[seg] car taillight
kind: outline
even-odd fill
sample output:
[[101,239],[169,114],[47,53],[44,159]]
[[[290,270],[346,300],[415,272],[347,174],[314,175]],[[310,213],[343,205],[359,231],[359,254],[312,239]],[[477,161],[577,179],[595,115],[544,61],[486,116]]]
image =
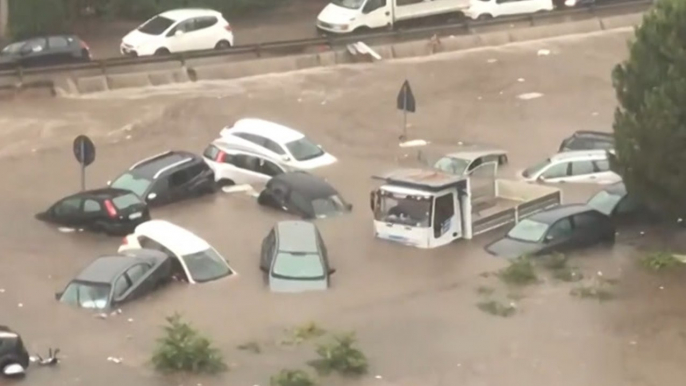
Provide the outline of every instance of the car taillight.
[[225,161],[226,157],[227,154],[225,152],[221,151],[220,150],[217,154],[216,158],[216,162],[217,162],[221,163]]
[[80,44],[83,49],[90,50],[90,47],[82,40],[81,39]]
[[122,245],[128,245],[128,237],[124,237],[122,240]]
[[230,24],[228,24],[224,27],[226,31],[231,32],[232,30],[232,28]]
[[111,201],[110,200],[106,200],[104,203],[109,216],[113,218],[117,216],[117,211],[115,207]]

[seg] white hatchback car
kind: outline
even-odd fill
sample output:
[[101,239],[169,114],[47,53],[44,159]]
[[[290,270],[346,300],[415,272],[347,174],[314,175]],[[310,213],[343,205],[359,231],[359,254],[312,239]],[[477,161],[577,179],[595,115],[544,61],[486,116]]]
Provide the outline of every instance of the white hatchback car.
[[191,284],[206,282],[235,275],[236,273],[219,253],[204,240],[191,232],[172,223],[162,220],[151,220],[138,225],[132,234],[125,237],[118,251],[122,252],[127,250],[144,248],[163,252],[173,259],[173,270],[174,276],[179,277]]
[[534,13],[544,11],[552,11],[554,8],[553,0],[470,0],[469,6],[464,12],[465,16],[475,20],[487,20],[495,17]]
[[120,51],[123,55],[136,56],[163,55],[172,53],[197,50],[224,49],[234,45],[234,37],[231,26],[224,18],[220,12],[207,9],[178,9],[162,13],[150,19],[134,30],[128,33],[122,40]]
[[239,185],[246,184],[254,185],[259,184],[264,184],[270,179],[275,176],[293,170],[287,166],[282,164],[279,159],[275,159],[245,147],[234,144],[227,144],[223,139],[219,138],[208,145],[203,154],[203,158],[214,172],[216,181],[219,186]]
[[527,181],[534,182],[559,183],[563,182],[576,183],[586,183],[609,184],[615,183],[621,181],[621,177],[617,174],[610,170],[610,168],[606,150],[593,150],[591,151],[571,151],[557,154],[533,166],[526,169],[520,173],[520,177]]
[[282,164],[298,170],[309,170],[329,165],[338,162],[336,158],[322,149],[320,145],[314,143],[303,134],[298,131],[276,123],[260,119],[246,118],[237,121],[233,127],[226,127],[220,133],[221,138],[228,144],[244,146],[272,158],[282,160]]

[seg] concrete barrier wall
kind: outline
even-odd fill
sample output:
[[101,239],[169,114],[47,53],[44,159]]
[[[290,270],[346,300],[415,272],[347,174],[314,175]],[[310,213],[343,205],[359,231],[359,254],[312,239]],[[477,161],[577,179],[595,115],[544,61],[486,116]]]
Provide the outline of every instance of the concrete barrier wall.
[[[250,55],[228,56],[188,60],[183,65],[179,62],[160,64],[137,65],[134,72],[125,71],[128,67],[109,69],[75,71],[69,74],[39,75],[32,75],[32,81],[50,80],[55,94],[70,94],[75,93],[86,94],[119,89],[155,86],[192,81],[226,79],[232,79],[263,74],[288,72],[315,67],[354,63],[360,61],[370,61],[357,58],[344,49],[291,56],[269,57],[256,59]],[[480,47],[498,46],[510,43],[534,40],[566,35],[588,33],[598,31],[639,25],[644,14],[632,14],[557,24],[540,25],[532,27],[441,38],[438,44],[427,39],[372,47],[383,59],[406,58],[430,55],[436,52],[448,52]],[[16,93],[16,89],[21,89],[22,80],[2,78],[4,86],[2,94],[6,95]]]

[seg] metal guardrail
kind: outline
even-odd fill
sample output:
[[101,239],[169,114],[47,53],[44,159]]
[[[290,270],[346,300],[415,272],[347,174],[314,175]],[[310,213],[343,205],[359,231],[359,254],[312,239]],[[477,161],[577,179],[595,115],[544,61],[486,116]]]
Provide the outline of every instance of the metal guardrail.
[[653,4],[653,0],[630,0],[599,6],[593,6],[564,10],[556,10],[549,12],[498,18],[480,21],[474,21],[466,18],[461,21],[441,25],[425,26],[363,34],[355,34],[284,41],[280,41],[238,46],[222,50],[216,50],[194,51],[162,56],[134,57],[121,57],[98,60],[75,64],[25,68],[19,67],[12,70],[0,71],[0,77],[17,77],[21,78],[25,75],[46,74],[71,71],[100,69],[104,72],[106,68],[121,67],[136,65],[179,61],[183,65],[187,60],[246,54],[253,54],[258,58],[271,52],[275,53],[287,50],[291,53],[303,53],[306,49],[321,46],[332,48],[344,46],[354,42],[363,41],[369,44],[379,40],[403,41],[436,35],[441,36],[448,34],[455,35],[462,35],[471,33],[475,28],[480,28],[526,22],[533,26],[538,25],[537,21],[578,16],[597,16],[601,13],[618,13],[630,11],[637,8],[644,10]]

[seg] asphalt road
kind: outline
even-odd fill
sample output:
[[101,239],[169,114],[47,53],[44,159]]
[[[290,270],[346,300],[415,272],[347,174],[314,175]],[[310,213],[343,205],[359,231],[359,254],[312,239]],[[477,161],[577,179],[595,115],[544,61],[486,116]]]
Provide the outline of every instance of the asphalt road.
[[[372,174],[392,168],[403,153],[395,146],[403,117],[395,108],[395,97],[404,79],[410,80],[417,100],[417,113],[410,115],[410,136],[446,145],[460,141],[483,142],[503,147],[510,151],[508,174],[552,154],[562,138],[577,129],[609,130],[615,103],[609,76],[611,68],[626,56],[627,31],[557,39],[394,62],[318,69],[230,81],[189,84],[68,99],[22,100],[0,104],[1,221],[0,322],[21,331],[31,351],[44,353],[48,347],[60,347],[65,357],[56,369],[32,368],[25,383],[33,386],[114,385],[267,385],[269,376],[283,368],[301,367],[314,356],[311,345],[288,349],[275,344],[284,337],[283,329],[311,320],[330,330],[355,331],[371,364],[371,375],[363,380],[334,380],[326,385],[439,386],[509,385],[604,386],[682,385],[685,371],[683,282],[677,275],[653,277],[635,269],[636,247],[632,245],[651,236],[622,231],[617,247],[576,253],[573,261],[591,278],[600,270],[605,277],[618,278],[617,299],[606,303],[569,297],[570,284],[547,279],[523,290],[513,290],[479,274],[502,267],[505,263],[484,253],[480,248],[496,234],[426,252],[374,240],[368,202]],[[137,160],[171,148],[200,152],[222,127],[245,116],[262,117],[300,128],[339,158],[340,163],[323,172],[355,207],[352,215],[318,222],[337,270],[332,290],[322,294],[276,295],[263,289],[257,261],[260,241],[275,221],[289,217],[261,208],[248,196],[223,194],[154,211],[152,216],[176,222],[205,238],[229,259],[240,275],[235,279],[194,286],[176,285],[126,307],[120,315],[101,320],[84,311],[56,304],[53,297],[78,270],[99,254],[115,251],[120,240],[80,233],[62,233],[33,219],[33,214],[79,188],[78,169],[69,145],[76,134],[90,134],[99,149],[95,163],[88,168],[88,187],[97,187]],[[165,316],[177,311],[212,338],[234,368],[220,377],[172,380],[156,376],[147,364]],[[515,302],[519,312],[506,320],[483,313],[474,305],[482,299],[475,289],[482,284],[496,288],[495,298]],[[565,201],[585,199],[595,188],[566,186]],[[255,355],[235,348],[250,341],[260,342],[264,352]],[[124,358],[121,365],[106,361],[109,356]],[[539,92],[539,98],[523,100],[519,96]],[[540,49],[550,50],[550,55],[537,55]]]

